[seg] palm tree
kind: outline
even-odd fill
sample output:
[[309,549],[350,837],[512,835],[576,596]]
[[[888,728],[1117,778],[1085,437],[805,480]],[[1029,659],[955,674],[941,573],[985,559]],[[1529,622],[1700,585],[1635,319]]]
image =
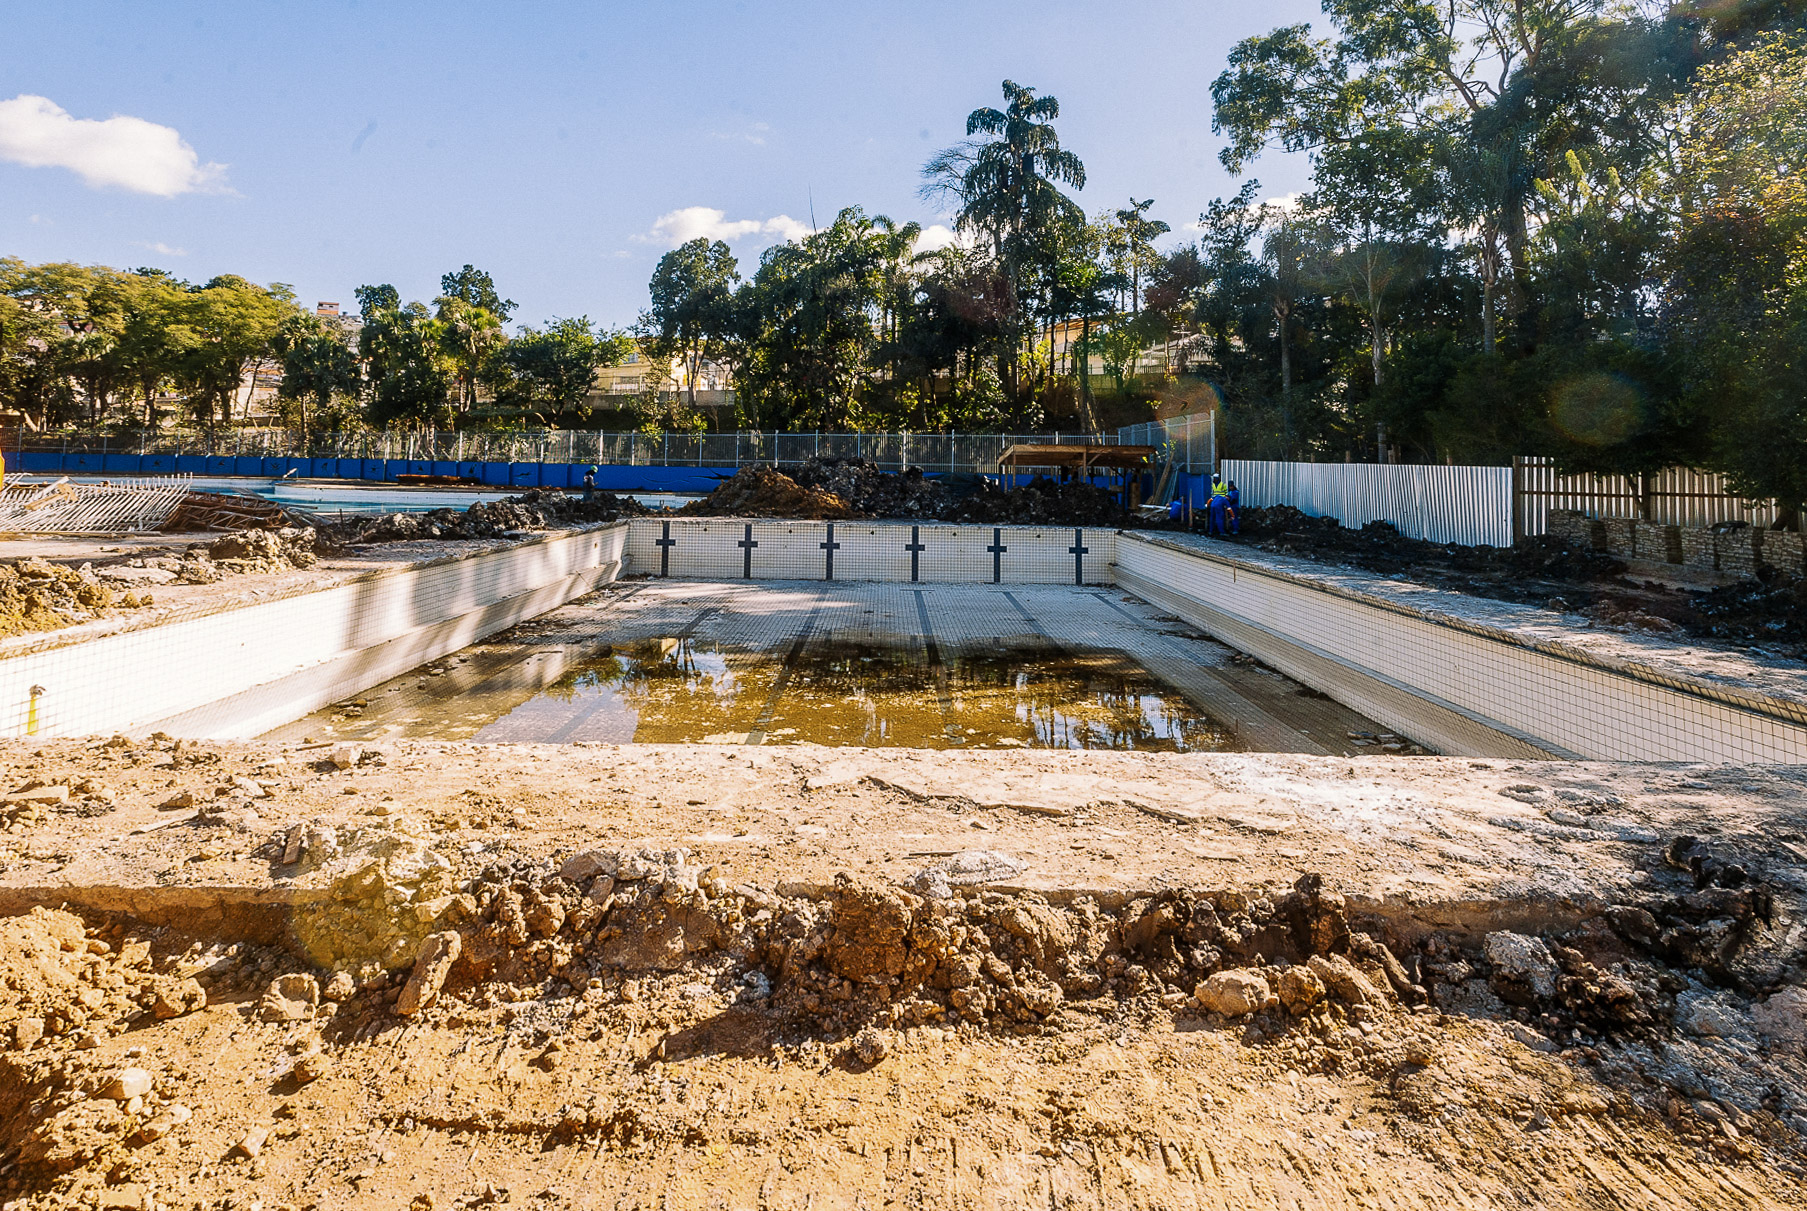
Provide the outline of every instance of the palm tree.
[[[994,249],[1018,303],[1019,330],[1024,271],[1040,229],[1061,221],[1084,223],[1083,211],[1058,187],[1063,184],[1082,190],[1087,176],[1078,156],[1062,148],[1052,122],[1059,114],[1059,101],[1051,96],[1036,97],[1034,89],[1005,80],[1002,87],[1007,106],[1003,110],[987,107],[973,110],[967,118],[967,141],[940,153],[924,167],[925,194],[949,196],[958,201],[957,221],[962,229],[980,234]],[[1006,379],[1009,388],[1015,389],[1018,332],[1012,333]]]

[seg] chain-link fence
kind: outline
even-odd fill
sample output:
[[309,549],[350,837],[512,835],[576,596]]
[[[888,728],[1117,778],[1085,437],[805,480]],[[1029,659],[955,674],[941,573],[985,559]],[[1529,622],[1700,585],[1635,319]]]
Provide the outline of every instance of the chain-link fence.
[[1176,460],[1177,470],[1192,474],[1209,474],[1216,467],[1216,438],[1215,411],[1202,414],[1190,414],[1169,419],[1128,426],[1119,429],[1117,439],[1120,444],[1157,446],[1162,449],[1161,460],[1171,457]]
[[304,444],[291,429],[243,429],[209,432],[167,430],[137,434],[77,433],[21,436],[18,450],[55,453],[366,459],[734,468],[751,464],[797,465],[813,457],[861,458],[893,471],[912,466],[941,473],[995,472],[1000,453],[1011,444],[1116,444],[1125,437],[1079,433],[1025,434],[802,433],[751,431],[703,434],[534,430],[499,432],[350,433],[314,435]]

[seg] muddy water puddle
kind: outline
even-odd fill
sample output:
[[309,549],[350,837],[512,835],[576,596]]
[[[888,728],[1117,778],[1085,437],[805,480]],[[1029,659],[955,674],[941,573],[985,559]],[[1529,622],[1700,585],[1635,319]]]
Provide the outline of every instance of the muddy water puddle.
[[1114,652],[1074,652],[1053,646],[928,653],[920,646],[805,644],[780,653],[734,651],[694,637],[640,640],[610,648],[557,644],[480,646],[420,669],[269,733],[281,741],[412,737],[516,743],[787,743],[916,748],[1005,747],[1163,751],[1230,751],[1241,747],[1228,730],[1129,656]]

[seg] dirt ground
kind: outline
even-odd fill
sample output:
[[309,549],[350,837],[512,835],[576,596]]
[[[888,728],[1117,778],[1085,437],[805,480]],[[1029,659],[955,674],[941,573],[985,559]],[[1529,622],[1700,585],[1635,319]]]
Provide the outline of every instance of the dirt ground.
[[910,751],[672,746],[220,745],[117,739],[0,745],[0,1063],[0,1200],[15,1208],[86,1207],[1507,1207],[1798,1207],[1807,1188],[1806,995],[1807,769],[1198,754]]

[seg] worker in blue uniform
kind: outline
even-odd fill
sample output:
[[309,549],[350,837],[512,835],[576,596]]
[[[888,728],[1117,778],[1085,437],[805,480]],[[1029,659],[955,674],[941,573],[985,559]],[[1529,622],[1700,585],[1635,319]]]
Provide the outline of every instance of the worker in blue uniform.
[[1235,481],[1228,481],[1226,496],[1226,514],[1229,534],[1239,534],[1239,521],[1240,495]]
[[1219,475],[1213,474],[1210,496],[1208,504],[1209,516],[1207,532],[1213,535],[1227,534],[1228,489]]

